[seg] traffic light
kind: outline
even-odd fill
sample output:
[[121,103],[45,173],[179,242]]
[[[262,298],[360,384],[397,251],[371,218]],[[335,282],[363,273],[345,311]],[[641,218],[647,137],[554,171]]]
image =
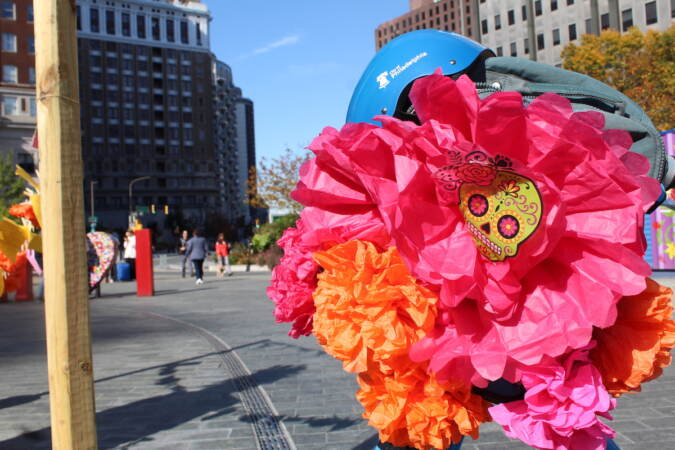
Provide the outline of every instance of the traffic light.
[[164,205],[164,214],[167,215],[169,214],[169,207],[168,205]]
[[152,214],[155,214],[156,212],[156,208],[154,204],[151,204],[150,206],[150,210]]

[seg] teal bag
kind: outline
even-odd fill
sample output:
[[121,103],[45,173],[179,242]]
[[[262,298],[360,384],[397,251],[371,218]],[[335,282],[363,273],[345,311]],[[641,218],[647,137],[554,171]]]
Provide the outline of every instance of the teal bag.
[[[651,164],[649,176],[656,179],[667,189],[675,187],[675,159],[667,155],[660,134],[644,111],[632,100],[613,88],[588,76],[525,59],[513,57],[493,57],[485,60],[485,82],[476,83],[480,96],[484,97],[498,91],[515,91],[521,93],[527,102],[547,92],[553,92],[569,99],[575,111],[597,111],[604,114],[606,129],[619,129],[628,131],[634,141],[630,150],[646,156]],[[657,204],[666,199],[664,194]]]

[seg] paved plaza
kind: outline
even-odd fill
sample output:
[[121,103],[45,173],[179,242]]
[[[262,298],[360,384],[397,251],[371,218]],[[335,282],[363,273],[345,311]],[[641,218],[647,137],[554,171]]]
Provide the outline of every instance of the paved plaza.
[[[357,387],[353,376],[343,372],[340,364],[324,353],[312,336],[295,340],[287,336],[288,324],[276,324],[265,291],[270,276],[268,272],[250,272],[219,280],[207,275],[205,285],[195,286],[194,281],[159,272],[156,282],[157,296],[138,299],[132,283],[105,284],[102,297],[90,301],[99,448],[168,449],[372,449],[377,441],[376,434],[361,417],[361,407],[353,397]],[[42,302],[0,304],[0,449],[50,449],[49,408]],[[671,366],[659,380],[647,384],[640,395],[622,397],[614,414],[621,449],[675,449],[675,371]],[[528,448],[506,438],[495,423],[483,424],[479,441],[465,441],[464,449]],[[673,286],[675,279],[661,276],[658,281]]]

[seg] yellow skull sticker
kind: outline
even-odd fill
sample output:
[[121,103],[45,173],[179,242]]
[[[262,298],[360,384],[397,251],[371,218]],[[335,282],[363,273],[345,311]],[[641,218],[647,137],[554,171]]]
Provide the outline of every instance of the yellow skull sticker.
[[543,205],[541,196],[534,182],[525,177],[509,171],[497,170],[490,184],[462,183],[459,189],[459,207],[466,220],[467,228],[471,233],[480,252],[491,261],[502,261],[517,254],[519,246],[535,232],[541,220]]

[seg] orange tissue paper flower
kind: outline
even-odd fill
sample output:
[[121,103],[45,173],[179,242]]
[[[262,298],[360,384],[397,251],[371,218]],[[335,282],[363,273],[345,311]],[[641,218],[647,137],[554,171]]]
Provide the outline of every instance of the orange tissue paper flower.
[[409,347],[432,329],[435,320],[437,296],[430,290],[417,284],[393,246],[381,253],[371,242],[353,240],[314,254],[314,260],[324,269],[318,276],[318,284],[313,296],[316,309],[314,316],[314,333],[320,343],[329,354],[342,361],[344,369],[349,372],[362,372],[367,370],[369,360],[391,369],[398,355],[406,355]]
[[379,430],[380,440],[401,447],[407,446],[422,449],[444,449],[461,440],[462,436],[468,435],[477,440],[479,424],[491,420],[487,410],[488,403],[479,396],[472,393],[469,384],[438,382],[434,376],[426,373],[426,364],[408,361],[406,365],[401,365],[401,370],[386,375],[375,369],[358,375],[358,381],[361,388],[357,393],[357,398],[365,408],[363,417],[369,420],[369,424]]
[[8,211],[11,215],[29,220],[36,229],[40,229],[40,225],[34,211],[33,207],[31,203],[20,203],[11,206]]
[[651,279],[647,279],[647,288],[639,295],[623,297],[618,304],[618,316],[614,325],[605,329],[595,329],[593,336],[598,345],[591,351],[591,359],[602,375],[603,381],[609,392],[616,396],[630,392],[639,392],[641,383],[652,380],[661,375],[663,368],[668,366],[671,362],[670,350],[675,346],[675,321],[671,319],[673,310],[671,289],[660,285]]

